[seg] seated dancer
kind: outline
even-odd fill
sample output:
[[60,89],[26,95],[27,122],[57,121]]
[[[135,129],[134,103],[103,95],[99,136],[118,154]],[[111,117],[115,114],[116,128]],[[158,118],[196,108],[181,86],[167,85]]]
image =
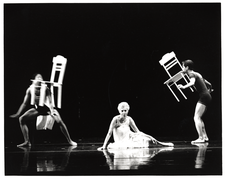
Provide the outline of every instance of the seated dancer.
[[[170,146],[174,146],[174,144],[169,142],[160,142],[151,136],[144,133],[140,131],[139,130],[136,125],[133,119],[129,116],[128,115],[129,108],[130,108],[127,102],[121,102],[118,106],[118,110],[120,114],[120,115],[115,116],[112,120],[107,134],[102,147],[98,148],[98,150],[102,150],[107,148],[110,149],[131,148],[140,148],[149,147],[150,143],[163,145]],[[114,143],[110,143],[107,147],[107,144],[112,134],[113,132]],[[133,131],[130,130],[130,126],[131,127]]]
[[[51,115],[51,116],[60,126],[60,128],[62,132],[65,136],[70,145],[77,145],[77,143],[71,140],[71,139],[66,126],[62,120],[57,110],[53,108],[51,96],[51,92],[50,92],[49,88],[46,88],[46,93],[45,99],[44,106],[38,106],[40,95],[40,89],[41,81],[43,81],[42,75],[41,74],[37,74],[34,76],[34,80],[35,79],[30,87],[26,90],[26,94],[25,95],[24,100],[17,112],[17,113],[10,116],[12,118],[19,118],[19,121],[21,129],[24,138],[24,142],[16,147],[31,146],[31,144],[29,138],[29,131],[27,125],[27,121],[31,119],[35,119],[40,115],[44,116]],[[30,102],[31,100],[31,90],[32,85],[36,86],[34,89],[35,99],[35,103],[34,107],[33,107],[22,114],[22,113]]]

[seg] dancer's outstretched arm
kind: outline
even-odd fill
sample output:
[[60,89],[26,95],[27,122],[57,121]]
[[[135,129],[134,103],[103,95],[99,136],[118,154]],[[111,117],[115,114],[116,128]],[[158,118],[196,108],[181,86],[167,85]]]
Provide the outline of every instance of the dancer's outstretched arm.
[[103,146],[98,148],[97,150],[101,150],[106,149],[106,146],[113,132],[113,130],[116,124],[116,117],[114,117],[111,122],[109,128],[109,129],[104,141]]
[[24,97],[24,99],[18,110],[16,114],[10,115],[11,118],[18,118],[24,110],[29,102],[30,93],[30,89],[28,88],[26,91],[26,93]]

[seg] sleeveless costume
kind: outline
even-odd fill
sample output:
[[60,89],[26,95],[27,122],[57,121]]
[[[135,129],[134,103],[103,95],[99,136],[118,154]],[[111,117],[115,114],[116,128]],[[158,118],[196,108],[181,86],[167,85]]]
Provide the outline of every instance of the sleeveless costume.
[[131,131],[129,125],[130,120],[129,117],[122,123],[119,121],[119,117],[118,117],[116,126],[113,130],[113,133],[114,143],[110,143],[107,148],[112,149],[130,148],[140,148],[149,147],[149,138],[145,137]]
[[191,72],[187,75],[191,78],[194,77],[196,81],[195,80],[195,84],[194,84],[196,89],[199,94],[199,98],[198,102],[206,106],[210,103],[212,98],[208,90],[203,78],[202,77],[199,73],[195,72]]

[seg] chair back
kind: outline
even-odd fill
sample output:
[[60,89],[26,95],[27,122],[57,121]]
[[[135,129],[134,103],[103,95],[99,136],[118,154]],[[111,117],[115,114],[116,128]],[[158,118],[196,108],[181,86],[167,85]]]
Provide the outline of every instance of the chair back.
[[61,84],[62,86],[65,71],[67,62],[67,59],[60,55],[59,55],[55,57],[53,57],[53,63],[51,75],[50,82],[55,83]]
[[[182,70],[182,67],[176,56],[174,52],[172,50],[172,52],[165,54],[159,62],[162,67],[163,65],[163,67],[169,76],[170,77],[171,77],[178,72]],[[172,74],[171,69],[173,67],[174,67],[177,66],[174,74]]]
[[[183,74],[182,71],[182,67],[174,52],[173,51],[169,53],[167,53],[163,56],[159,62],[162,67],[163,65],[163,67],[169,76],[169,79],[163,83],[166,84],[174,96],[177,100],[179,103],[179,100],[175,93],[173,91],[172,86],[175,85],[178,90],[182,94],[185,99],[187,99],[185,95],[179,87],[178,89],[177,82],[180,81],[182,78],[186,84],[190,81],[190,80],[187,74]],[[190,88],[192,92],[194,91],[190,86]]]

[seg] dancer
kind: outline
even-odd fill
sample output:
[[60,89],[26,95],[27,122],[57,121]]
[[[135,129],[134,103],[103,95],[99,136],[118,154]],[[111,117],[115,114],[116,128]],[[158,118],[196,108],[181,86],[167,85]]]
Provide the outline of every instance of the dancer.
[[211,83],[204,79],[203,78],[201,74],[196,72],[193,70],[193,66],[194,64],[192,60],[187,60],[183,62],[182,63],[183,73],[185,73],[190,77],[190,81],[188,84],[184,85],[179,84],[178,87],[178,88],[183,89],[185,89],[189,87],[194,86],[199,94],[199,99],[196,106],[194,115],[194,119],[195,125],[198,135],[198,139],[195,140],[190,143],[201,143],[209,140],[208,136],[207,135],[204,123],[202,119],[202,117],[207,107],[211,101],[212,98],[210,93],[213,91]]
[[[57,110],[53,108],[51,97],[51,93],[49,89],[50,88],[46,88],[46,93],[45,102],[44,106],[38,106],[40,95],[40,88],[39,88],[43,79],[41,74],[35,74],[34,79],[35,79],[32,84],[26,91],[26,93],[23,102],[17,112],[17,113],[10,116],[12,118],[19,118],[20,127],[24,138],[24,143],[16,146],[18,147],[31,146],[31,144],[29,138],[29,131],[27,125],[27,121],[31,119],[35,119],[40,115],[46,116],[47,115],[51,115],[51,116],[60,126],[60,128],[62,132],[65,136],[70,145],[77,145],[77,143],[71,140],[69,133],[66,126],[62,120]],[[23,113],[23,112],[31,100],[31,87],[32,85],[37,86],[34,88],[35,92],[35,106]]]
[[[115,116],[112,120],[107,134],[102,147],[99,147],[98,150],[102,150],[107,148],[110,149],[131,148],[136,148],[149,147],[150,143],[163,145],[170,146],[174,146],[174,144],[169,142],[160,142],[151,136],[144,133],[140,131],[139,130],[136,125],[134,121],[128,114],[130,108],[127,102],[121,102],[118,106],[118,110],[120,114],[120,115]],[[108,146],[107,144],[113,132],[114,143],[110,143]],[[134,132],[130,131],[130,127],[131,127]]]

